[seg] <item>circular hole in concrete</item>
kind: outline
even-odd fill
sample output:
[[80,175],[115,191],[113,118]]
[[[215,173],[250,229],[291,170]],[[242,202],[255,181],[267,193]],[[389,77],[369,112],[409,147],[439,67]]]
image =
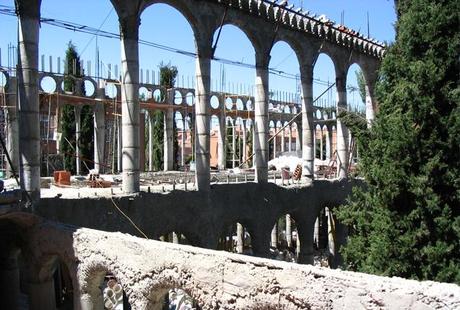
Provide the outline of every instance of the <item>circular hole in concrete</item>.
[[189,92],[186,95],[186,104],[190,106],[192,106],[194,103],[194,97],[193,93]]
[[162,102],[164,101],[164,97],[161,90],[157,88],[153,92],[153,99],[157,102]]
[[253,104],[251,100],[248,100],[246,103],[246,109],[249,110],[253,110]]
[[107,83],[105,88],[105,92],[106,96],[112,99],[116,98],[117,96],[117,88],[115,84],[113,83]]
[[95,87],[94,83],[89,80],[84,80],[84,84],[85,94],[87,97],[92,97],[94,95],[95,91]]
[[7,80],[7,78],[4,72],[0,71],[0,87],[2,87],[2,88],[6,86]]
[[145,87],[143,86],[139,88],[139,100],[142,101],[148,101],[146,100],[150,99],[150,94],[149,90]]
[[237,110],[244,110],[244,106],[243,102],[239,97],[236,102],[236,106]]
[[56,82],[52,77],[48,76],[44,76],[41,80],[40,82],[40,86],[43,91],[47,93],[54,93],[56,89]]
[[228,110],[231,110],[233,107],[233,102],[231,98],[229,97],[227,97],[225,101],[225,105]]
[[217,96],[213,95],[210,100],[210,104],[213,109],[215,109],[219,108],[219,101]]
[[174,94],[174,104],[178,105],[182,104],[183,100],[183,98],[181,92],[176,90]]

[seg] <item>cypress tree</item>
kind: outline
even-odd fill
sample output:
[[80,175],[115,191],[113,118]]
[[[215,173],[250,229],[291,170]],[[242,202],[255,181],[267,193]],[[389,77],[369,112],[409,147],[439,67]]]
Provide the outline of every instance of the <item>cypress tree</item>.
[[460,17],[460,2],[456,0],[435,1],[425,0],[399,0],[397,4],[398,19],[396,43],[390,46],[382,63],[377,90],[379,110],[372,128],[358,137],[361,153],[361,169],[367,185],[363,188],[355,188],[347,204],[338,211],[338,217],[352,229],[349,242],[342,250],[348,269],[385,275],[460,283],[460,85],[459,81],[460,63]]
[[[63,105],[61,117],[61,132],[60,149],[64,155],[65,168],[75,175],[76,169],[76,160],[74,155],[75,151],[76,143],[79,143],[81,158],[89,159],[93,157],[94,146],[93,145],[93,132],[94,128],[93,119],[93,109],[89,106],[83,106],[81,112],[81,127],[80,140],[76,142],[75,127],[75,110],[73,106],[69,105]],[[80,58],[74,44],[70,40],[66,51],[65,64],[64,91],[75,93],[77,85],[76,80],[84,77],[84,73],[81,64]],[[81,170],[83,174],[87,172],[86,166],[82,163]],[[82,82],[81,89],[82,96],[86,94],[84,85]],[[86,165],[91,166],[88,161]]]
[[[154,111],[153,116],[154,120],[153,137],[153,169],[158,171],[162,169],[163,165],[164,157],[164,113],[163,111]],[[160,73],[160,86],[162,86],[161,91],[161,102],[165,99],[167,95],[167,90],[173,88],[175,83],[178,72],[177,66],[173,66],[169,63],[165,65],[162,61],[159,65]],[[178,151],[177,131],[175,122],[174,120],[173,129],[173,141],[174,165],[177,166],[177,162],[176,162]]]

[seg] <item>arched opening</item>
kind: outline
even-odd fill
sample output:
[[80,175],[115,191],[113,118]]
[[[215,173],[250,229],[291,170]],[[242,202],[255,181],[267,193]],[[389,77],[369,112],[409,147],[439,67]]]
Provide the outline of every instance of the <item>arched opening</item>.
[[271,101],[279,113],[290,113],[290,109],[289,106],[300,106],[301,94],[301,84],[299,67],[299,63],[295,52],[287,42],[283,41],[278,41],[273,46],[270,53],[270,61],[269,65],[270,69],[269,81],[270,85],[269,87],[270,91],[269,96]]
[[354,63],[348,68],[346,84],[347,96],[347,108],[349,112],[352,112],[357,114],[365,119],[366,107],[366,81],[363,72],[358,64]]
[[147,299],[148,303],[145,308],[148,309],[175,310],[200,310],[201,308],[197,302],[193,297],[193,294],[187,290],[179,286],[179,284],[172,283],[170,284],[162,284],[161,287],[156,287],[152,288],[150,293]]
[[73,309],[74,297],[74,290],[70,273],[66,265],[59,259],[55,264],[55,268],[53,274],[54,283],[55,291],[56,304],[56,308],[60,310],[68,310]]
[[[238,26],[231,24],[225,24],[221,29],[217,29],[214,34],[213,43],[216,47],[214,54],[215,58],[227,59],[242,63],[248,64],[250,66],[239,66],[221,62],[215,59],[211,61],[211,90],[222,94],[223,101],[221,107],[227,115],[227,119],[221,129],[225,134],[223,141],[222,152],[225,152],[225,168],[237,168],[242,162],[244,157],[243,132],[241,117],[244,113],[244,110],[253,108],[253,103],[250,99],[253,94],[253,87],[255,75],[255,69],[251,67],[256,63],[254,57],[255,53],[253,45],[246,35]],[[213,124],[211,130],[216,129],[218,124]],[[224,166],[224,157],[220,166]],[[219,30],[220,34],[218,39]]]
[[111,273],[107,272],[103,278],[101,285],[100,285],[103,301],[104,310],[130,310],[131,308],[127,297],[124,291],[120,281]]
[[[335,69],[334,64],[329,56],[323,53],[321,53],[318,57],[314,67],[313,76],[313,97],[315,101],[314,106],[331,110],[335,111],[336,107],[336,89],[337,88],[333,87],[323,94],[335,81]],[[319,97],[322,93],[323,95]]]
[[334,213],[334,206],[328,206],[321,208],[315,221],[314,228],[314,234],[313,238],[314,246],[314,259],[315,265],[319,265],[324,267],[337,268],[342,262],[339,252],[341,246],[345,244],[347,236],[347,227],[339,222],[338,221]]
[[253,255],[252,243],[251,236],[247,229],[243,224],[239,223],[235,223],[225,227],[220,236],[217,249],[235,253],[237,253],[249,255]]
[[201,309],[196,301],[184,290],[180,288],[173,288],[166,293],[164,297],[162,310],[168,310],[172,309],[176,310],[197,310]]
[[272,230],[271,234],[270,251],[270,255],[273,259],[285,261],[290,262],[297,262],[298,254],[300,250],[300,242],[298,236],[298,231],[296,222],[293,217],[289,214],[285,214],[278,218]]

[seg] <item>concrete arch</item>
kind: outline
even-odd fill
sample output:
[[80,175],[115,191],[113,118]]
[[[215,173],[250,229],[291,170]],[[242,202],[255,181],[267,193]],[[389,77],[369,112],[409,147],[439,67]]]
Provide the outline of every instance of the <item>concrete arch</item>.
[[189,283],[194,283],[193,279],[189,279],[184,287],[184,284],[181,278],[181,274],[175,270],[163,270],[153,275],[153,284],[148,285],[144,290],[143,296],[147,296],[144,302],[143,309],[163,309],[164,304],[166,296],[171,290],[180,289],[182,290],[193,299],[194,303],[195,301],[200,299],[200,295],[198,294],[197,290],[193,285],[189,285]]
[[[141,19],[143,13],[150,7],[156,4],[164,4],[169,6],[179,12],[186,20],[192,29],[194,36],[199,32],[201,27],[200,22],[200,16],[196,16],[196,11],[193,7],[189,7],[189,3],[187,1],[173,0],[149,0],[145,1],[139,1],[139,15]],[[116,1],[118,0],[111,0]]]
[[89,265],[85,266],[80,266],[79,271],[80,294],[81,306],[82,309],[103,309],[103,295],[100,287],[103,282],[106,275],[110,273],[116,278],[118,283],[122,286],[123,291],[126,295],[129,302],[132,303],[135,301],[130,299],[132,289],[126,286],[129,281],[129,277],[125,276],[123,272],[114,266],[110,267],[110,263],[102,258],[91,261]]

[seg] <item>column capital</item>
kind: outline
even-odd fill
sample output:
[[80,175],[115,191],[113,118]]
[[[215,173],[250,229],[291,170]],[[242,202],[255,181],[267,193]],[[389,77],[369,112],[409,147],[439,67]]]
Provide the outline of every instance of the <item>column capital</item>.
[[336,78],[336,87],[338,92],[342,91],[346,92],[346,76],[344,75],[337,75]]
[[16,14],[21,17],[25,17],[38,19],[40,18],[40,14],[41,0],[31,0],[27,1],[21,0],[16,0],[15,2],[15,6]]
[[313,65],[304,63],[302,64],[300,64],[300,70],[301,78],[303,81],[308,83],[311,84],[313,83],[313,72],[314,68]]
[[269,52],[256,52],[255,56],[256,64],[256,69],[268,69],[271,56]]
[[124,39],[131,39],[138,40],[139,35],[140,17],[138,14],[132,14],[134,15],[120,16],[119,18],[120,34],[123,40]]

